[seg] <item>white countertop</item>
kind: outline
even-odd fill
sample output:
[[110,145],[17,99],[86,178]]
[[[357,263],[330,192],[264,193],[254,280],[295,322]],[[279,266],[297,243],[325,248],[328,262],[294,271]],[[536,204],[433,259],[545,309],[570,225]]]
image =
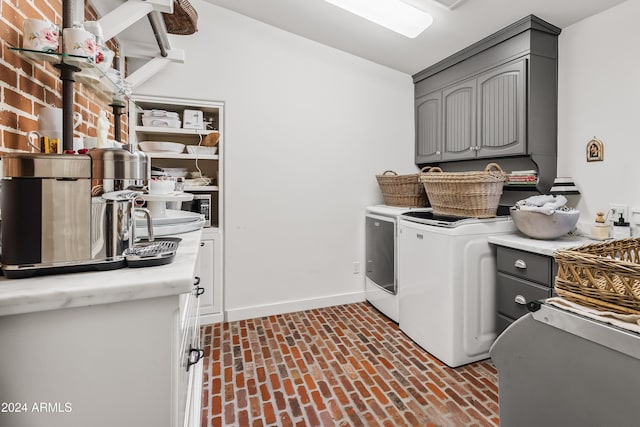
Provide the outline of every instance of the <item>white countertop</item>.
[[75,273],[43,276],[21,279],[9,279],[0,276],[0,316],[66,308],[87,306],[174,295],[189,292],[194,284],[194,272],[202,231],[198,230],[174,236],[182,239],[173,262],[162,266],[138,268],[124,268],[108,271]]
[[585,236],[574,236],[566,235],[554,240],[540,240],[527,237],[517,231],[515,234],[507,234],[493,235],[488,237],[489,243],[543,255],[552,256],[558,250],[565,249],[598,242]]

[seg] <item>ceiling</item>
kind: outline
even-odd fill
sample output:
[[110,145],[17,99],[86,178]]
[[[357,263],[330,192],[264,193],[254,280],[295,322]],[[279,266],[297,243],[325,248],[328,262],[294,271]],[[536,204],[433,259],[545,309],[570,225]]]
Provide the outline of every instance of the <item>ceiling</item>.
[[533,14],[558,27],[562,28],[623,2],[625,0],[462,0],[451,10],[431,0],[403,0],[431,14],[434,19],[433,25],[414,39],[407,38],[349,13],[322,0],[205,0],[214,4],[301,36],[409,74],[414,74],[510,24],[528,15]]

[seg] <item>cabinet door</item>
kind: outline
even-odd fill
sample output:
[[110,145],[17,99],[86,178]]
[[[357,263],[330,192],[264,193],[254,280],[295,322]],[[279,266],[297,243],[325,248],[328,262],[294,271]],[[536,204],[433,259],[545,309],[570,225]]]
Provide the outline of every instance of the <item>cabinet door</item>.
[[438,91],[433,93],[417,98],[415,102],[416,143],[416,164],[440,161],[441,157],[441,92]]
[[526,154],[526,131],[525,127],[526,89],[526,59],[520,59],[492,70],[478,77],[478,128],[477,132],[478,144],[478,157],[489,157],[519,154]]
[[455,160],[475,158],[476,154],[476,79],[471,79],[458,84],[444,91],[443,92],[443,141],[442,160]]
[[[214,247],[214,240],[202,240],[195,269],[197,275],[200,279],[200,284],[199,286],[205,289],[204,294],[199,297],[200,301],[200,310],[201,314],[211,314],[215,312],[215,307],[221,305],[216,299],[214,288],[214,276],[215,272],[214,265],[214,258],[215,254]],[[218,307],[218,313],[220,310]]]

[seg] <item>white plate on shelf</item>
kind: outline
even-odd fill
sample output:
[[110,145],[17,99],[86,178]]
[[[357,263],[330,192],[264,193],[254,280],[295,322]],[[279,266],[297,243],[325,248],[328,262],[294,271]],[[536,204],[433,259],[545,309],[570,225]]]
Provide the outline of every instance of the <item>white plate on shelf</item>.
[[[182,224],[192,222],[196,222],[202,219],[203,215],[196,213],[187,211],[167,209],[166,212],[166,216],[158,218],[153,217],[153,221],[154,227],[159,226],[173,224]],[[146,217],[140,213],[136,213],[136,227],[146,227]]]
[[157,153],[183,153],[186,144],[166,141],[142,141],[138,143],[138,144],[141,149],[146,152]]

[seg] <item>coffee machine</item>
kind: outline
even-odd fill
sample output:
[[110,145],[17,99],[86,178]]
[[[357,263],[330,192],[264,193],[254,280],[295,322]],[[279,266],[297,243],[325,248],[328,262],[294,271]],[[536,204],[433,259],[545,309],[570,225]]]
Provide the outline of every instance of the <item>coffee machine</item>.
[[[35,275],[121,268],[125,266],[124,250],[133,245],[135,225],[134,217],[136,192],[148,184],[151,169],[145,153],[118,148],[91,149],[87,155],[23,153],[3,153],[3,180],[0,207],[2,214],[1,231],[2,249],[1,262],[4,275],[9,278],[29,277]],[[151,218],[147,211],[148,226],[152,228]]]

